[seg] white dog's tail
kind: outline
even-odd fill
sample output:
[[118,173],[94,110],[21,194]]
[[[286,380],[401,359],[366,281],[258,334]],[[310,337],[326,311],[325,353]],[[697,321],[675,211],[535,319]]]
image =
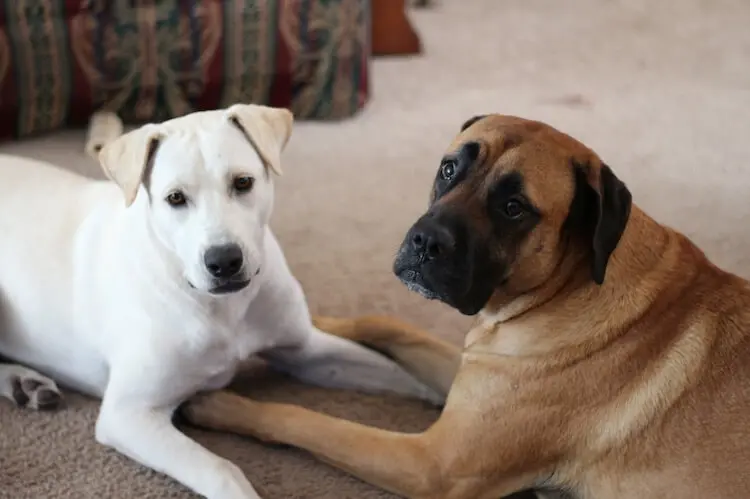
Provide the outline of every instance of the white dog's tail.
[[123,132],[123,124],[116,113],[108,111],[97,111],[91,116],[88,127],[87,138],[85,146],[85,153],[93,159],[98,161],[98,155],[101,149],[108,143],[120,136]]

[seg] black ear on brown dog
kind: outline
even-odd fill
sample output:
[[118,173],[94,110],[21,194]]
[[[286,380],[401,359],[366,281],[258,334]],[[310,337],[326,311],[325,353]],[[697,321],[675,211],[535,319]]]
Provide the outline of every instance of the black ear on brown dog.
[[584,225],[586,237],[590,239],[592,253],[591,272],[593,280],[600,285],[604,282],[607,266],[611,255],[618,245],[629,219],[632,203],[632,196],[626,185],[616,176],[608,165],[602,163],[599,168],[574,162],[574,170],[576,181],[576,195],[568,218],[574,225]]
[[488,115],[477,115],[464,122],[460,130],[462,132],[466,130],[469,127],[478,121],[486,117]]

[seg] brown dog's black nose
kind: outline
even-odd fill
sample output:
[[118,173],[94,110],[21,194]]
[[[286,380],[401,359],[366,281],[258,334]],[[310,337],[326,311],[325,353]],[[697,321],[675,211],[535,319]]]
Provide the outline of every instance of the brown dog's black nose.
[[420,257],[426,260],[434,260],[452,251],[455,245],[454,239],[449,230],[432,221],[428,221],[415,228],[411,238],[412,248]]
[[224,245],[210,247],[204,254],[204,262],[207,269],[212,276],[219,278],[228,278],[233,276],[241,270],[243,263],[243,254],[239,245],[233,243]]

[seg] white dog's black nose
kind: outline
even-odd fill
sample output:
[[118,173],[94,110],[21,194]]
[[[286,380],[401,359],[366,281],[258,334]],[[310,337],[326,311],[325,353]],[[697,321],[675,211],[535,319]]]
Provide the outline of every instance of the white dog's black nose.
[[228,278],[233,276],[241,270],[243,263],[243,254],[239,245],[233,243],[224,245],[210,247],[204,254],[204,262],[209,273],[215,277],[220,278]]

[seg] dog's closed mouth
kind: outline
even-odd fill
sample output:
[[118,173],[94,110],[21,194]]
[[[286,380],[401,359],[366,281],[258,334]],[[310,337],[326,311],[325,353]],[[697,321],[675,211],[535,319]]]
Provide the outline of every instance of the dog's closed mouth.
[[[249,285],[252,279],[240,280],[233,279],[220,284],[208,290],[209,294],[227,294],[242,290]],[[186,280],[191,289],[198,289],[190,280]],[[259,276],[261,269],[259,266],[255,272],[254,271],[253,277]]]
[[248,286],[251,281],[250,279],[239,281],[231,280],[210,289],[209,292],[212,294],[226,294],[235,292],[243,289]]
[[398,277],[406,286],[410,291],[415,292],[427,299],[433,300],[434,299],[439,299],[439,295],[430,289],[425,285],[424,280],[420,272],[410,269],[405,269],[398,273]]

